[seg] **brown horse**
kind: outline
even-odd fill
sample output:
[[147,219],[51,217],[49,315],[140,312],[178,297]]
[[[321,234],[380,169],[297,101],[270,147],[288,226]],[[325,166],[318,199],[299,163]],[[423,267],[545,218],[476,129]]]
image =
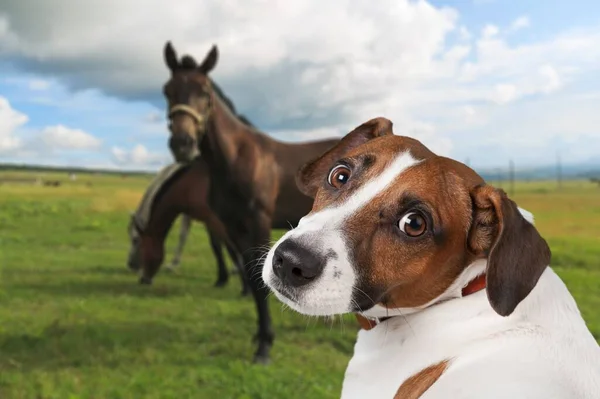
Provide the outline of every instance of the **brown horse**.
[[[171,72],[170,78],[164,87],[164,94],[168,102],[169,128],[171,132],[170,146],[183,153],[202,154],[209,167],[210,176],[209,205],[226,227],[227,233],[237,252],[243,255],[246,275],[256,303],[258,315],[258,347],[254,358],[256,362],[267,362],[274,338],[267,300],[268,291],[261,279],[262,262],[261,258],[269,244],[271,228],[288,228],[311,210],[313,200],[300,192],[296,185],[295,176],[298,169],[307,162],[316,158],[336,144],[340,140],[334,139],[307,143],[293,144],[277,141],[242,122],[226,105],[224,98],[208,74],[216,65],[218,53],[215,45],[199,65],[188,54],[179,60],[171,44],[167,42],[164,51],[165,62]],[[146,278],[153,278],[150,269]]]
[[[167,268],[171,270],[175,270],[179,267],[182,253],[190,231],[192,218],[188,214],[183,214],[182,216],[177,246],[172,260]],[[199,155],[196,146],[192,147],[193,151],[184,148],[183,151],[177,140],[169,139],[169,146],[175,161],[181,163],[189,162]],[[206,225],[211,241],[211,248],[219,266],[220,274],[223,266],[222,243],[226,238],[212,232],[210,226]],[[219,88],[215,87],[227,107],[236,115],[236,111],[233,102],[222,93]],[[247,125],[253,127],[250,121],[242,115],[237,114],[238,118]],[[228,247],[228,253],[233,254],[232,249]],[[236,262],[234,258],[231,259]],[[207,177],[203,181],[209,178]]]
[[224,242],[231,258],[239,272],[243,286],[242,295],[247,295],[248,287],[242,268],[242,260],[240,255],[236,253],[227,237],[226,230],[224,226],[210,209],[207,202],[207,196],[209,184],[209,177],[206,163],[199,157],[186,164],[175,164],[163,169],[165,176],[158,175],[145,194],[136,212],[132,214],[128,228],[131,243],[128,259],[128,265],[131,270],[138,271],[142,269],[156,272],[161,266],[164,256],[164,243],[169,231],[177,217],[182,213],[187,218],[205,223],[212,249],[217,261],[218,271],[218,276],[215,286],[222,287],[228,282],[229,274],[225,264],[220,242]]

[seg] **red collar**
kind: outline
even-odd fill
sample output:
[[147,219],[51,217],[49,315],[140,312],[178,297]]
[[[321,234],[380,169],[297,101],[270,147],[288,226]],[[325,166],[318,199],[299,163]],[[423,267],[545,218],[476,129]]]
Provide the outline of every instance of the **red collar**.
[[478,276],[474,279],[469,282],[462,290],[462,296],[464,297],[477,292],[486,288],[486,275],[485,273]]
[[[486,287],[486,274],[481,274],[474,279],[469,282],[462,290],[462,297],[464,297],[482,290]],[[359,314],[355,314],[357,320],[362,329],[366,330],[370,330],[379,324],[391,318],[392,317],[387,317],[374,319],[370,319],[363,316]]]

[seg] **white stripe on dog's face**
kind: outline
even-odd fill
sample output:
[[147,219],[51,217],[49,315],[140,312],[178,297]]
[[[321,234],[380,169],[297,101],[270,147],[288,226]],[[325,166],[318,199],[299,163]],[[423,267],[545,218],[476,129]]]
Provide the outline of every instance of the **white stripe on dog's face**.
[[[334,204],[302,218],[297,228],[286,233],[270,250],[263,268],[262,278],[280,300],[298,312],[310,315],[328,315],[349,312],[353,307],[352,300],[357,278],[348,241],[343,229],[345,220],[358,212],[378,195],[383,192],[409,168],[419,163],[409,152],[405,151],[396,156],[383,170],[380,174],[367,182],[343,202]],[[322,274],[309,284],[298,288],[285,287],[273,272],[273,256],[279,245],[286,240],[292,240],[324,257],[325,264]]]

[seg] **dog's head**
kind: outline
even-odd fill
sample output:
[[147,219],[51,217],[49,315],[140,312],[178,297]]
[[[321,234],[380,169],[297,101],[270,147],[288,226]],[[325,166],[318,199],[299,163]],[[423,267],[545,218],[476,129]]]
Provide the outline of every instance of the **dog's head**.
[[344,137],[339,144],[317,159],[303,166],[298,173],[297,182],[302,191],[315,199],[312,211],[300,221],[298,227],[284,235],[269,252],[263,271],[263,279],[280,300],[299,312],[311,315],[327,315],[356,312],[377,316],[393,313],[393,309],[412,311],[443,299],[460,296],[460,289],[485,267],[487,276],[487,295],[492,306],[499,315],[509,315],[534,287],[550,260],[550,250],[533,225],[503,191],[486,185],[478,174],[464,164],[436,155],[415,139],[393,135],[391,122],[384,118],[376,118],[361,125]]

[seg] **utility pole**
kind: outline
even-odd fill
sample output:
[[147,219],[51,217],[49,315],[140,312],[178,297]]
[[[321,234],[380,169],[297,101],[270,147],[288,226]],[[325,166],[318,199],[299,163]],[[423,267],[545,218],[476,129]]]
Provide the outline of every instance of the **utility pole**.
[[557,162],[556,166],[557,178],[557,182],[558,190],[561,190],[562,188],[562,169],[560,153],[561,152],[557,151]]
[[509,188],[510,196],[513,196],[514,194],[515,175],[514,170],[514,163],[512,159],[510,159],[509,162]]
[[498,187],[501,188],[502,188],[504,179],[503,176],[503,168],[496,168],[496,171],[498,179]]

